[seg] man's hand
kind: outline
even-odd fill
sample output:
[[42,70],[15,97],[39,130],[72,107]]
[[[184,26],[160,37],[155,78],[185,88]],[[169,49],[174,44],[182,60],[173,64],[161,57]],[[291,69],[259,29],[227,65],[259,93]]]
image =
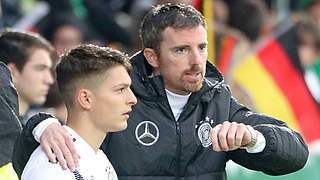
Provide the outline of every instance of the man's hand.
[[245,124],[233,122],[232,123],[227,121],[222,124],[219,124],[213,128],[212,129],[210,133],[211,135],[211,139],[214,151],[231,151],[243,146],[250,144],[252,139],[250,131],[248,129]]
[[80,157],[77,153],[75,148],[71,137],[67,130],[60,125],[56,123],[51,123],[53,124],[49,125],[43,133],[40,139],[40,143],[43,150],[46,154],[51,162],[55,163],[57,157],[57,159],[64,170],[68,168],[73,172],[78,165],[79,164],[78,160]]

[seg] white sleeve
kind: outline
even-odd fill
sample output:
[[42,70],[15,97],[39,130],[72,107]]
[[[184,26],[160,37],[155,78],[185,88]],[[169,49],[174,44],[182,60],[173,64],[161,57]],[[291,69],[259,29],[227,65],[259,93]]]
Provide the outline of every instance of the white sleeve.
[[254,146],[250,147],[247,147],[245,148],[248,153],[258,153],[263,151],[266,145],[266,141],[264,136],[263,135],[263,134],[258,131],[256,132],[258,132],[257,135],[258,133],[257,138],[257,142]]
[[56,123],[60,124],[58,120],[55,118],[49,118],[45,120],[40,123],[33,129],[32,133],[36,141],[40,143],[40,138],[42,134],[47,127],[53,123]]

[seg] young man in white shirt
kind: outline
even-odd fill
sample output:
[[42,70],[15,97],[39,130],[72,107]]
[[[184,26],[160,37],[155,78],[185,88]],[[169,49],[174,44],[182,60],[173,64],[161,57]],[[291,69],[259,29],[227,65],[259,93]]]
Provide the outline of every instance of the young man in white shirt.
[[[39,146],[32,154],[22,174],[22,180],[59,179],[96,179],[94,180],[102,179],[117,180],[117,174],[106,156],[99,148],[105,138],[107,133],[122,130],[127,127],[127,121],[132,106],[138,101],[130,89],[131,81],[129,74],[131,67],[127,56],[118,51],[91,45],[80,45],[61,57],[61,61],[56,68],[58,85],[67,107],[68,113],[67,123],[65,128],[71,136],[75,144],[75,148],[80,156],[79,165],[77,169],[73,172],[61,168],[60,164],[54,164],[50,162],[43,149]],[[51,116],[47,114],[40,114],[37,116]]]

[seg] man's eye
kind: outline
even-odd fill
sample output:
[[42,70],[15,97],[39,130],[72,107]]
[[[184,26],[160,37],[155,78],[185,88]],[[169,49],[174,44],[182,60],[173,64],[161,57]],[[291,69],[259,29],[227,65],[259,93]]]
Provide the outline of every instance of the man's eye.
[[125,88],[121,88],[117,90],[119,93],[123,93],[125,90]]
[[207,45],[202,45],[198,47],[200,48],[198,49],[202,50],[206,50],[207,49]]
[[181,53],[185,51],[185,48],[178,48],[176,51],[176,52]]

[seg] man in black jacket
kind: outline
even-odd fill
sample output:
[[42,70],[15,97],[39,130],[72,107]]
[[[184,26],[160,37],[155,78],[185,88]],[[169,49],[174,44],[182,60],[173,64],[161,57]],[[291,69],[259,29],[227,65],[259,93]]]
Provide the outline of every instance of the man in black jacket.
[[[206,23],[203,16],[191,6],[165,4],[156,6],[149,11],[144,18],[140,32],[144,46],[143,50],[132,57],[131,61],[133,66],[132,79],[132,89],[138,99],[138,102],[131,113],[127,129],[121,132],[110,133],[105,140],[101,147],[110,159],[120,179],[181,179],[222,180],[226,179],[225,167],[227,161],[231,160],[247,168],[263,172],[272,175],[281,175],[297,171],[305,165],[308,157],[308,149],[300,134],[290,129],[284,122],[268,116],[251,112],[248,108],[240,104],[232,97],[228,88],[223,82],[223,78],[220,72],[211,64],[207,60],[207,42]],[[67,133],[56,123],[51,124],[46,121],[39,122],[49,117],[39,117],[34,121],[30,122],[24,130],[24,136],[20,136],[19,146],[15,155],[20,160],[13,163],[18,172],[24,167],[24,158],[28,158],[27,152],[18,152],[35,144],[32,131],[35,126],[34,134],[39,142],[41,135],[41,144],[51,161],[56,162],[52,150],[63,168],[67,168],[67,164],[72,171],[77,164],[77,154]]]
[[19,114],[18,95],[12,81],[10,72],[6,65],[0,60],[0,179],[13,180],[19,180],[15,173],[12,166],[12,158],[14,143],[20,132],[22,127],[18,118]]

